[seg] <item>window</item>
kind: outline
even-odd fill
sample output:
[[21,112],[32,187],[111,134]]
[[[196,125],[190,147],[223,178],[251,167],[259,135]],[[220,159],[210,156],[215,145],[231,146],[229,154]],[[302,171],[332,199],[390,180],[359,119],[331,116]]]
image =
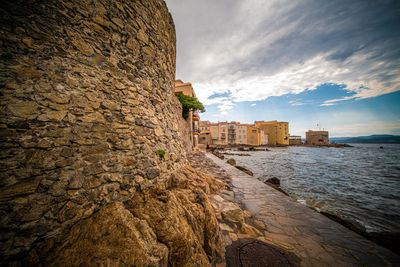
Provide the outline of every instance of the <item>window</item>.
[[252,133],[256,133],[258,131],[256,130],[252,130]]
[[231,126],[228,128],[233,129],[234,129],[234,126]]
[[251,144],[253,144],[253,141],[250,141]]
[[207,127],[204,129],[207,130]]
[[214,133],[213,138],[216,139],[216,134],[215,135]]
[[254,139],[254,136],[251,136],[251,139]]
[[202,137],[203,140],[207,139],[205,138],[207,137]]
[[218,141],[215,141],[215,144],[218,144]]
[[244,138],[246,138],[246,135],[244,135]]
[[239,135],[239,139],[241,139],[241,135]]
[[214,132],[216,132],[216,129],[214,127]]
[[215,128],[216,128],[216,126],[212,126]]

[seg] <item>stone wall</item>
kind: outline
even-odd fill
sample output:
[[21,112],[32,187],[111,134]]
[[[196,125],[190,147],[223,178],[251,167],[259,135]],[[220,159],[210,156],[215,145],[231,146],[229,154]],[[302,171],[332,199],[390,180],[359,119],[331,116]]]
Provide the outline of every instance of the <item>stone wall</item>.
[[[16,0],[1,4],[0,15],[1,53],[0,70],[1,74],[0,139],[1,152],[0,176],[0,255],[4,260],[18,257],[42,241],[57,235],[83,219],[88,217],[110,202],[130,199],[136,192],[165,179],[175,170],[182,167],[186,161],[185,156],[190,144],[187,124],[181,117],[181,107],[174,94],[175,66],[175,35],[174,24],[163,0],[128,1],[90,0],[62,1],[58,0],[22,1]],[[160,148],[166,151],[165,157],[161,158],[154,153]]]

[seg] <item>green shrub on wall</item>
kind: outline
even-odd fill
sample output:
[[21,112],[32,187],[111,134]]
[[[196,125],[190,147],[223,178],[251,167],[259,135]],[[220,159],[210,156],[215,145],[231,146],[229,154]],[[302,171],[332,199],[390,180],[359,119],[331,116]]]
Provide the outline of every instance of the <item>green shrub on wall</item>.
[[155,152],[157,156],[158,155],[162,160],[164,157],[166,152],[164,152],[166,151],[161,149],[159,150],[158,150]]
[[190,110],[197,110],[201,112],[205,112],[205,109],[203,105],[197,98],[185,95],[182,93],[175,93],[176,97],[178,98],[182,105],[182,116],[186,119],[188,116]]

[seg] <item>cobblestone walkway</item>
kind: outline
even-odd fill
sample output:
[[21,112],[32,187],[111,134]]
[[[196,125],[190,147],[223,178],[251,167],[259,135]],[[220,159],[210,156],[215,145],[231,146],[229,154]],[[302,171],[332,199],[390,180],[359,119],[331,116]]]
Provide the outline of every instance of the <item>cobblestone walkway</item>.
[[294,253],[302,260],[301,266],[400,266],[400,256],[368,240],[352,231],[288,197],[282,193],[270,187],[257,179],[246,174],[209,153],[205,155],[231,175],[235,200],[242,203],[246,209],[250,211],[254,217],[263,222],[266,228],[265,241]]

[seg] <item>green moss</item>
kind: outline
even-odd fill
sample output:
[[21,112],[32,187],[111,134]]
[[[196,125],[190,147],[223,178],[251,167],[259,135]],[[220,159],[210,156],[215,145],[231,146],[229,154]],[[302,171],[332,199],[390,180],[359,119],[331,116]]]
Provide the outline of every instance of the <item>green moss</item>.
[[166,152],[165,151],[165,150],[160,149],[155,152],[157,156],[158,155],[161,159],[164,158]]

